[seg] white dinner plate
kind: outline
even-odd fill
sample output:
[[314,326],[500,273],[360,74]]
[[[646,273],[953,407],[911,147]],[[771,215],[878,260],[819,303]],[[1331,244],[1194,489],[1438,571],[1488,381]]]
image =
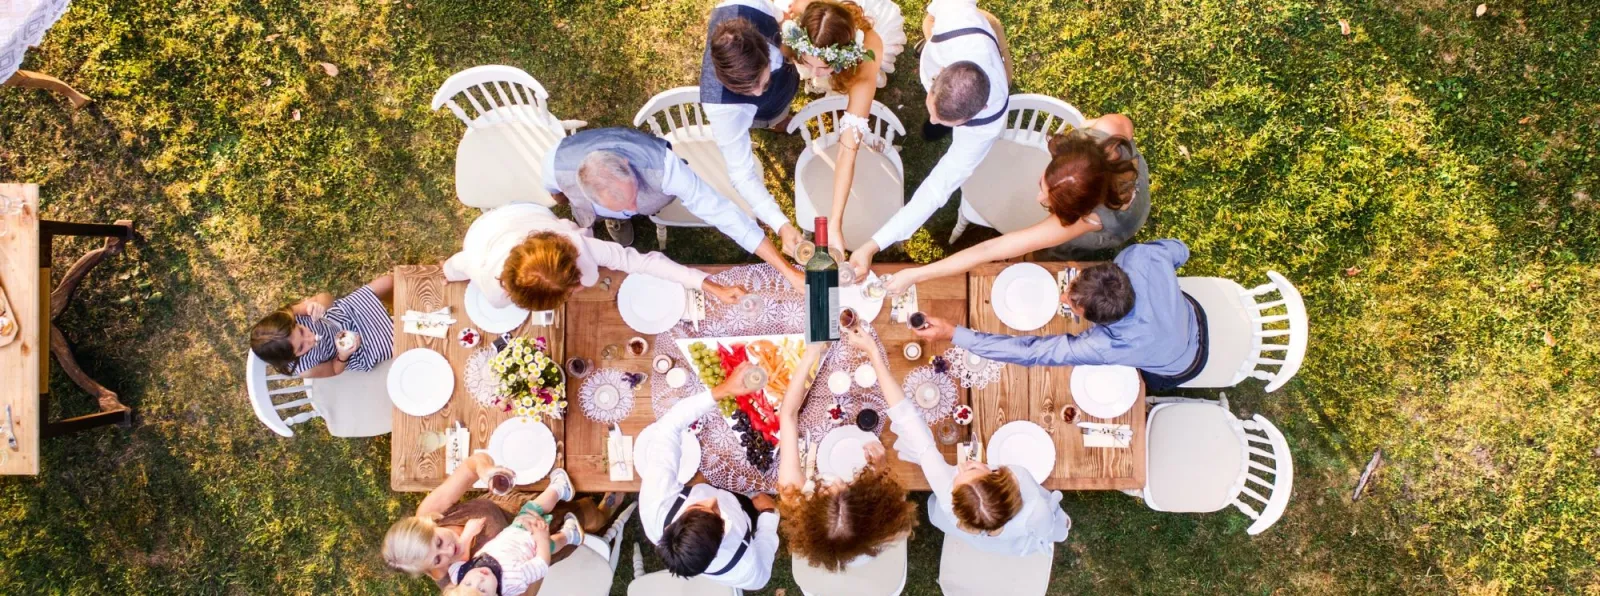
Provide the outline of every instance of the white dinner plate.
[[875,370],[871,364],[863,364],[854,371],[853,378],[856,384],[863,388],[870,388],[877,383],[877,376]]
[[475,282],[468,284],[464,300],[468,318],[484,332],[499,334],[507,333],[522,325],[529,315],[529,311],[512,304],[502,307],[497,307],[490,304],[482,291]]
[[618,292],[617,306],[626,324],[638,333],[652,335],[662,333],[672,328],[683,318],[687,304],[685,290],[678,284],[645,274],[633,273],[625,278]]
[[1010,328],[1020,331],[1031,331],[1044,326],[1059,312],[1060,296],[1054,277],[1043,267],[1033,263],[1018,263],[1005,268],[996,278],[991,290],[991,304],[998,318]]
[[850,374],[842,370],[831,373],[828,379],[828,385],[831,392],[835,395],[842,395],[846,393],[850,390],[852,380]]
[[1108,419],[1117,417],[1128,411],[1137,400],[1141,381],[1138,370],[1132,367],[1111,365],[1082,365],[1073,367],[1070,378],[1070,388],[1074,401],[1084,413],[1097,418]]
[[534,483],[545,477],[552,469],[556,459],[557,449],[553,434],[545,424],[525,417],[515,417],[501,423],[493,432],[489,440],[488,451],[498,465],[511,469],[516,473],[516,485],[524,485]]
[[454,371],[444,356],[430,349],[419,347],[407,351],[394,359],[386,380],[389,396],[394,405],[406,414],[421,417],[435,413],[449,402],[455,387]]
[[870,298],[863,293],[866,285],[879,279],[876,273],[869,272],[868,278],[860,284],[842,285],[838,288],[841,307],[847,307],[855,310],[860,320],[869,323],[875,320],[882,310],[884,297]]
[[816,453],[817,469],[820,474],[848,481],[854,478],[857,472],[867,465],[867,461],[863,449],[866,444],[880,442],[877,436],[853,426],[843,426],[830,431],[822,440]]
[[1041,484],[1046,481],[1053,468],[1056,457],[1055,445],[1050,436],[1037,424],[1027,421],[1013,421],[1001,427],[991,436],[987,445],[988,464],[992,467],[1015,465],[1023,467]]
[[[701,460],[701,447],[697,437],[691,431],[686,429],[682,433],[681,451],[677,478],[678,482],[686,484],[691,481],[698,471]],[[634,445],[634,459],[636,468],[647,450],[647,445],[643,442],[635,440]]]

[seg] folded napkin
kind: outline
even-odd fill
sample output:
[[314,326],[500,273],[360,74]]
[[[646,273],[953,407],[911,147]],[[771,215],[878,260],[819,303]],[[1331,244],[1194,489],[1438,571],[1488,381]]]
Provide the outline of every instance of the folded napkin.
[[905,291],[891,299],[891,321],[904,324],[910,315],[918,311],[917,287],[913,285]]
[[698,323],[706,318],[706,298],[704,292],[695,288],[685,288],[686,296],[686,307],[685,312],[681,319],[694,322],[698,331]]
[[[1078,274],[1078,270],[1074,268],[1067,268],[1057,273],[1058,290],[1060,294],[1065,295],[1070,285]],[[1058,309],[1058,315],[1068,319],[1075,323],[1080,322],[1079,318],[1066,303],[1061,303]]]
[[446,461],[445,470],[447,475],[454,472],[470,455],[471,449],[471,431],[457,423],[444,431],[445,437]]
[[624,435],[614,430],[608,437],[607,444],[607,463],[610,480],[617,482],[631,482],[634,478],[633,437]]
[[450,316],[451,308],[445,307],[436,311],[430,312],[424,312],[409,310],[400,318],[405,323],[404,332],[429,337],[444,338],[447,334],[448,328],[457,321]]
[[1125,424],[1114,424],[1087,422],[1081,422],[1076,425],[1082,430],[1084,447],[1109,448],[1130,448],[1133,434],[1131,427]]

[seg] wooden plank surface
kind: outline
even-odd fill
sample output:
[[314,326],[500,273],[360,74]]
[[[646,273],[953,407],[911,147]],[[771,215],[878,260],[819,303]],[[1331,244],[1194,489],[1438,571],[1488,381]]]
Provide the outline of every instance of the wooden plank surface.
[[[627,274],[602,269],[600,277],[612,279],[609,287],[603,283],[577,291],[567,303],[567,346],[572,355],[591,358],[599,366],[644,373],[649,371],[649,355],[630,359],[624,352],[617,360],[603,361],[600,356],[603,348],[611,344],[622,345],[637,334],[624,323],[616,306],[617,292]],[[579,491],[639,491],[639,481],[617,482],[610,480],[606,465],[606,440],[609,428],[585,418],[577,402],[580,383],[569,384],[566,468]],[[966,321],[966,276],[955,276],[918,284],[919,307],[925,312],[959,322]],[[927,355],[943,353],[949,347],[948,343],[924,347],[924,358],[918,362],[907,361],[900,350],[916,337],[904,324],[889,323],[889,309],[887,303],[873,323],[889,353],[889,363],[898,383],[913,368],[926,363]],[[619,426],[624,434],[634,437],[655,420],[648,385],[635,392],[635,407]],[[920,467],[896,460],[893,449],[888,449],[889,457],[899,478],[911,490],[927,490],[928,486]],[[910,266],[897,264],[874,267],[880,273],[891,273]],[[715,273],[729,266],[696,266],[700,270]],[[894,434],[886,430],[882,438],[887,446],[893,446]],[[959,403],[966,403],[966,389],[958,389]],[[954,446],[943,448],[950,460],[954,461]],[[653,346],[656,337],[646,336]]]
[[[1081,434],[1072,421],[1063,419],[1063,409],[1073,404],[1070,388],[1071,367],[1023,367],[1007,364],[1000,381],[972,392],[975,414],[975,424],[986,441],[1002,424],[1017,420],[1029,420],[1038,424],[1053,437],[1057,450],[1056,465],[1045,486],[1050,489],[1073,490],[1117,490],[1143,488],[1145,473],[1145,424],[1146,400],[1142,386],[1139,398],[1128,412],[1114,419],[1097,419],[1079,411],[1076,422],[1103,422],[1129,424],[1134,432],[1133,446],[1127,449],[1084,447]],[[1074,323],[1065,318],[1055,317],[1043,328],[1029,332],[1018,332],[1001,322],[991,305],[991,293],[994,281],[1001,271],[1015,263],[992,263],[972,270],[969,279],[969,327],[977,331],[1014,335],[1056,335],[1082,332],[1090,326],[1087,322]],[[1037,262],[1053,275],[1068,267],[1084,268],[1094,263]]]
[[[449,402],[442,410],[425,417],[410,416],[396,408],[391,436],[391,488],[396,491],[423,492],[437,487],[445,478],[445,450],[441,448],[423,454],[418,438],[425,431],[444,431],[458,421],[471,431],[471,450],[484,449],[494,429],[513,415],[500,409],[481,407],[466,389],[464,372],[467,359],[473,350],[461,348],[455,336],[463,326],[476,328],[467,315],[464,300],[467,282],[446,283],[440,266],[398,266],[394,271],[395,357],[413,348],[425,347],[443,354],[455,371],[455,389]],[[400,318],[408,310],[429,312],[446,306],[451,307],[451,316],[456,320],[443,339],[405,333]],[[558,311],[555,324],[550,327],[533,325],[531,319],[510,334],[518,336],[545,336],[557,361],[564,359],[564,312]],[[561,421],[547,421],[557,442],[558,452],[555,467],[562,467],[565,450],[565,424]],[[522,489],[538,489],[546,483],[542,481]],[[493,334],[484,334],[485,343],[493,340]]]
[[9,406],[19,449],[13,450],[0,438],[0,475],[37,475],[39,470],[39,400],[43,381],[47,380],[49,323],[47,307],[48,288],[42,285],[39,255],[39,201],[37,184],[0,184],[0,195],[22,199],[24,204],[21,214],[0,217],[0,227],[6,234],[0,237],[0,287],[4,288],[13,312],[13,319],[20,327],[16,339],[0,349],[0,412],[0,432],[4,432],[5,406]]

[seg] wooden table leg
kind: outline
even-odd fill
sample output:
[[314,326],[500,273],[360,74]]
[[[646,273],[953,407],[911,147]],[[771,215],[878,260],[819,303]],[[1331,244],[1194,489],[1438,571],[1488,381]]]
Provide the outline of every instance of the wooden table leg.
[[114,225],[72,223],[40,220],[41,267],[47,270],[51,264],[51,244],[55,236],[107,236],[104,245],[80,257],[69,269],[61,281],[50,294],[49,316],[51,337],[50,352],[67,375],[74,383],[97,399],[101,412],[54,422],[48,420],[47,395],[41,397],[40,417],[44,436],[57,436],[112,423],[127,427],[132,423],[133,410],[119,401],[117,394],[101,385],[89,376],[79,367],[64,335],[54,322],[70,303],[76,289],[90,271],[108,256],[120,254],[128,241],[137,236],[131,220],[119,220]]

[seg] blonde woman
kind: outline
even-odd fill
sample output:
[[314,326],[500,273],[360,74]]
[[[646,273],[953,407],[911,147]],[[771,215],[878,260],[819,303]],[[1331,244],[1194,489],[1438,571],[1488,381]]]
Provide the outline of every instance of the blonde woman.
[[794,0],[785,6],[787,19],[782,25],[783,54],[799,68],[801,78],[809,80],[809,90],[847,95],[848,102],[845,114],[840,119],[840,148],[835,169],[828,235],[831,245],[842,252],[847,246],[843,229],[845,208],[853,182],[858,153],[866,133],[870,131],[868,119],[877,89],[886,84],[887,74],[893,72],[895,59],[906,41],[899,7],[888,0]]
[[[442,589],[454,584],[451,568],[466,562],[511,524],[509,514],[486,495],[466,501],[461,500],[478,480],[491,474],[497,469],[492,457],[485,452],[479,452],[466,460],[419,504],[415,515],[401,519],[390,528],[385,538],[382,550],[385,561],[390,567],[414,575],[431,577]],[[592,497],[573,501],[573,487],[564,470],[556,469],[550,474],[548,488],[526,504],[557,519],[562,519],[569,513],[575,514],[583,531],[587,533],[597,533],[603,530],[620,499],[620,494],[607,494],[604,503],[596,503]],[[570,553],[570,549],[563,549],[554,556],[558,561]]]
[[960,537],[977,549],[1002,555],[1023,556],[1049,551],[1055,543],[1067,539],[1071,521],[1060,505],[1062,494],[1058,491],[1047,491],[1023,468],[1016,466],[993,468],[981,462],[970,461],[954,467],[946,461],[915,404],[906,399],[900,383],[889,370],[884,357],[862,326],[843,332],[845,341],[867,353],[885,395],[892,429],[898,438],[894,446],[901,460],[921,465],[931,489],[928,505],[930,522],[947,534]]

